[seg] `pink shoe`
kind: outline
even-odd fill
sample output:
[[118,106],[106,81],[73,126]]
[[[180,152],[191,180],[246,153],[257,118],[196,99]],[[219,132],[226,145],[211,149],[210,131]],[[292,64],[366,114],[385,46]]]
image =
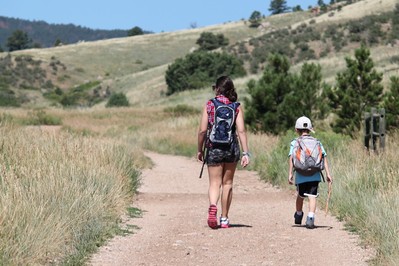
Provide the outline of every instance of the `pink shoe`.
[[217,219],[217,206],[213,204],[211,205],[210,206],[208,212],[208,218],[207,223],[208,221],[208,226],[213,229],[217,229],[218,228]]
[[229,220],[227,217],[220,217],[220,227],[223,228],[228,228],[230,227]]

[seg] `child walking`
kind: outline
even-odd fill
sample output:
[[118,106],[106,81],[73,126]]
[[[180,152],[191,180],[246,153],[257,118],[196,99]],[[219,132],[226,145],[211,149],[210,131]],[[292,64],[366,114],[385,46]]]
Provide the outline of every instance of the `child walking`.
[[[294,214],[294,223],[299,225],[302,224],[302,220],[304,215],[303,208],[303,203],[305,198],[308,198],[309,204],[309,208],[305,224],[306,228],[311,229],[315,228],[315,222],[316,200],[318,196],[318,186],[321,181],[322,175],[321,171],[317,171],[309,175],[305,175],[301,172],[295,171],[294,165],[293,163],[294,149],[298,143],[299,139],[306,138],[311,138],[310,133],[314,133],[311,121],[308,117],[302,116],[296,120],[295,130],[299,137],[293,140],[290,145],[289,158],[289,165],[288,180],[289,184],[294,184],[294,170],[295,172],[295,183],[297,190],[296,207],[296,211]],[[327,177],[327,182],[332,182],[333,180],[329,168],[326,156],[327,155],[321,142],[319,142],[321,150],[321,155],[324,162],[324,167]]]

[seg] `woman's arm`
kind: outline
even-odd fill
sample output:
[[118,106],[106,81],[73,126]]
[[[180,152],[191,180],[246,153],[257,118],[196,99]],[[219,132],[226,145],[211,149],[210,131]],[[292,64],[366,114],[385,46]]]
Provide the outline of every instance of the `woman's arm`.
[[248,165],[250,161],[249,154],[249,150],[248,145],[246,132],[245,128],[244,119],[243,108],[239,107],[238,106],[239,110],[236,120],[236,126],[237,132],[240,142],[243,152],[245,153],[241,160],[241,165],[244,167]]
[[203,150],[204,144],[206,137],[208,125],[208,116],[206,104],[203,109],[202,116],[200,122],[198,134],[198,140],[197,155],[197,159],[201,161],[205,160],[204,159],[204,157]]

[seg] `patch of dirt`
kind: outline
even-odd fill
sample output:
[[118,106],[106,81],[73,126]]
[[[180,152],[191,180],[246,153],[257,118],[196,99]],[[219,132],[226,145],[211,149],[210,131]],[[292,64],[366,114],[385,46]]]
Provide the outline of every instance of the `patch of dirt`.
[[137,196],[133,200],[133,206],[144,211],[142,218],[129,219],[126,223],[140,227],[132,235],[115,237],[88,261],[90,265],[307,265],[367,265],[367,261],[373,257],[373,251],[359,247],[359,238],[343,229],[343,225],[330,215],[325,216],[324,210],[317,210],[315,223],[317,228],[310,230],[303,226],[294,226],[295,196],[293,192],[278,189],[261,181],[255,172],[240,170],[236,172],[232,205],[230,211],[231,228],[212,230],[206,224],[208,204],[208,178],[206,166],[202,179],[197,178],[202,164],[193,159],[147,152],[146,155],[152,159],[155,164],[154,168],[146,170],[142,173],[142,185]]

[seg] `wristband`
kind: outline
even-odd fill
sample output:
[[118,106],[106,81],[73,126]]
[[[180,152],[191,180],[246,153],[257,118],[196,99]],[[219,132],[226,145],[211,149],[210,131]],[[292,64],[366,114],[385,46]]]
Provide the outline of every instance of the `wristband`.
[[242,153],[244,157],[245,156],[251,157],[251,154],[248,152],[244,152]]

